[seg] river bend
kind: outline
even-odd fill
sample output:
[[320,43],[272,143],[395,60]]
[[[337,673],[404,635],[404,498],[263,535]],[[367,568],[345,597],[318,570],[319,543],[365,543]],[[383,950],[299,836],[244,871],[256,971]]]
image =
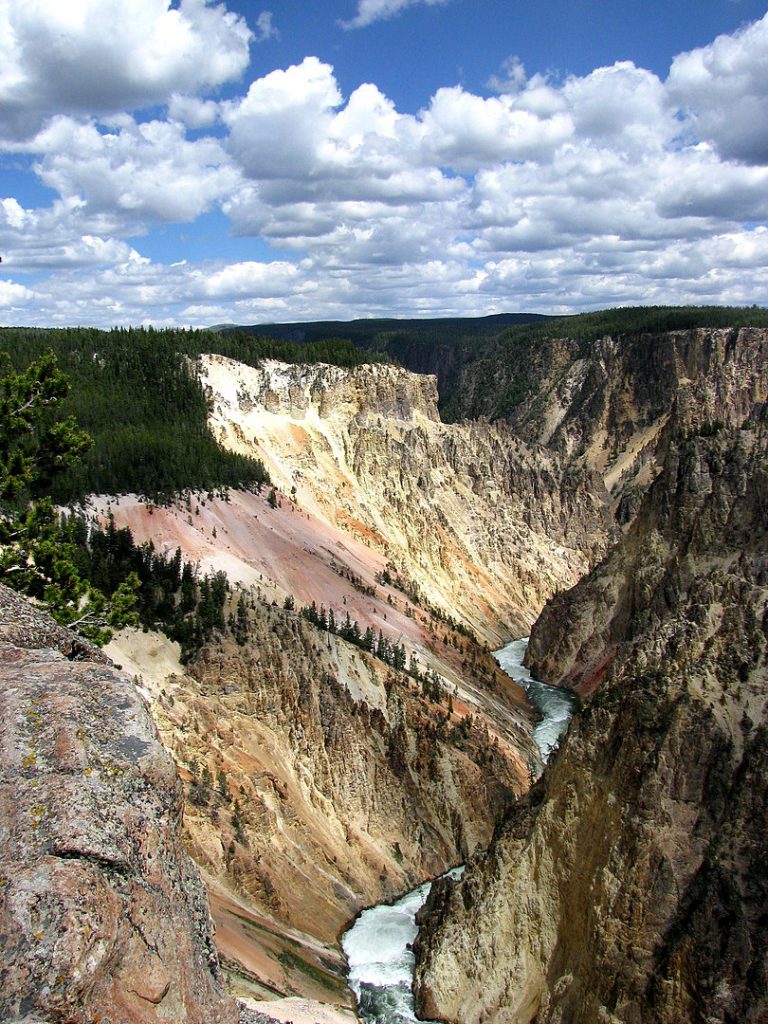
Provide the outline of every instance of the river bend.
[[[349,965],[348,982],[358,1001],[358,1013],[367,1024],[416,1024],[412,991],[412,984],[415,961],[411,946],[419,931],[414,918],[428,897],[432,882],[426,882],[391,904],[382,904],[363,911],[342,938],[342,945]],[[533,731],[533,738],[545,762],[566,731],[575,706],[575,696],[534,680],[522,663],[529,638],[521,638],[494,653],[501,668],[524,685],[530,701],[541,718]],[[463,867],[449,873],[458,877]]]

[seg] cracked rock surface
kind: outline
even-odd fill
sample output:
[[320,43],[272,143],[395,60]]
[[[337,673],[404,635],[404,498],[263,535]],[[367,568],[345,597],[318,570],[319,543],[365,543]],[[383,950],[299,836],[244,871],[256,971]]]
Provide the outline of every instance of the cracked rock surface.
[[134,1024],[172,1021],[177,1024],[236,1024],[238,1008],[222,991],[207,902],[199,873],[183,849],[180,836],[182,792],[173,761],[161,743],[144,702],[127,676],[102,663],[68,661],[61,652],[0,643],[0,1020],[37,1020],[57,1024]]

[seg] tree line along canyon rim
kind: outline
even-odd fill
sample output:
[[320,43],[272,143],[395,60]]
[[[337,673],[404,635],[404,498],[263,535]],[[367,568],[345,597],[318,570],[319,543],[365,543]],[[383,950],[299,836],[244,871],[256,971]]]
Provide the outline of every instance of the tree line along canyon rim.
[[543,318],[341,324],[202,331],[2,328],[0,414],[0,705],[0,1018],[22,1024],[205,1024],[442,1020],[463,1024],[733,1024],[768,1021],[767,690],[768,314],[761,308],[662,307]]

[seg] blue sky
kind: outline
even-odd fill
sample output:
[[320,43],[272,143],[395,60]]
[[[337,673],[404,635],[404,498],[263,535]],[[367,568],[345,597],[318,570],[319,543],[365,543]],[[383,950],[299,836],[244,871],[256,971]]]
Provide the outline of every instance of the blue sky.
[[0,324],[204,324],[374,316],[482,315],[502,311],[574,312],[606,306],[666,302],[768,304],[768,17],[764,0],[645,1],[541,0],[537,5],[491,0],[348,0],[326,3],[172,0],[0,0]]
[[[512,0],[452,0],[432,5],[418,4],[357,31],[344,31],[337,23],[354,17],[355,1],[335,3],[270,3],[281,36],[256,53],[252,68],[258,74],[297,62],[310,53],[332,64],[346,95],[365,80],[375,82],[401,109],[415,114],[441,86],[461,84],[470,91],[487,92],[487,81],[511,54],[517,55],[531,72],[585,75],[598,66],[628,59],[665,77],[676,54],[711,42],[719,34],[736,30],[742,23],[763,17],[767,4],[753,0],[645,0],[633,3],[610,0],[542,0],[537,4]],[[241,2],[227,5],[254,22],[262,8],[261,4]]]

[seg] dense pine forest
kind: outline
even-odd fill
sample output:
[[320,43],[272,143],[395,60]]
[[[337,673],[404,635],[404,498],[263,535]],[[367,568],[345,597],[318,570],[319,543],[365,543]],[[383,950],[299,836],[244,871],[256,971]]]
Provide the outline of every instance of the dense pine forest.
[[[60,557],[63,552],[80,578],[111,602],[125,580],[135,579],[131,621],[148,629],[159,629],[181,645],[183,662],[214,633],[226,629],[225,610],[231,589],[224,571],[201,575],[195,565],[183,561],[180,548],[172,556],[158,552],[152,542],[136,545],[128,527],[117,529],[111,514],[103,528],[96,520],[74,515],[60,515],[57,532],[57,545]],[[236,621],[232,612],[230,625],[234,627]],[[43,599],[46,593],[42,590],[36,595]],[[241,594],[239,608],[245,601]]]
[[[12,366],[7,352],[0,357],[0,582],[44,604],[57,620],[92,642],[103,645],[117,629],[131,625],[162,629],[180,644],[186,658],[214,631],[225,629],[224,608],[231,588],[223,571],[200,578],[196,566],[183,563],[180,549],[171,557],[156,552],[152,542],[136,547],[129,529],[117,530],[111,514],[104,529],[96,518],[56,511],[51,496],[56,491],[56,480],[76,467],[94,443],[71,416],[61,415],[71,387],[50,347],[18,371]],[[230,614],[232,629],[245,613],[243,599]]]
[[208,402],[194,372],[194,356],[213,351],[253,365],[268,357],[290,362],[321,361],[349,367],[371,359],[371,355],[355,347],[350,340],[326,340],[306,347],[271,339],[193,331],[138,329],[103,331],[79,328],[56,330],[0,328],[0,352],[7,352],[15,369],[21,370],[50,348],[71,386],[58,414],[73,417],[95,442],[79,461],[46,485],[45,494],[63,505],[92,493],[138,493],[161,498],[185,489],[210,490],[230,486],[258,488],[269,479],[262,462],[225,451],[215,441],[207,426]]

